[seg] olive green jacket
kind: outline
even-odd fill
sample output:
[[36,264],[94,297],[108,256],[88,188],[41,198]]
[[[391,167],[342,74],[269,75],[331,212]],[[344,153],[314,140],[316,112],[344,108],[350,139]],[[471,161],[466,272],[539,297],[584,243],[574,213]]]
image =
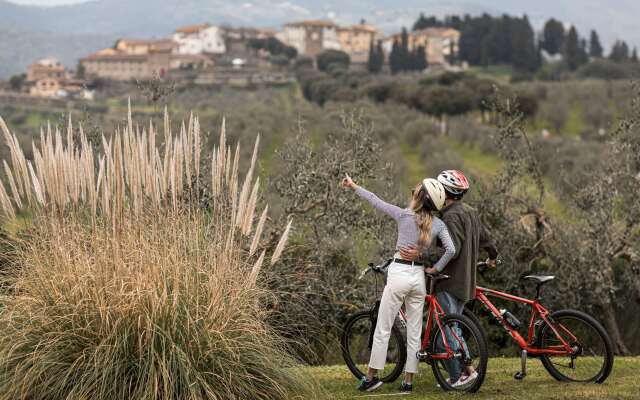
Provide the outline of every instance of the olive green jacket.
[[481,247],[487,251],[491,259],[495,259],[498,253],[489,233],[480,220],[477,210],[465,203],[456,201],[442,210],[442,219],[446,224],[455,247],[455,254],[442,272],[452,278],[439,282],[435,292],[446,291],[453,295],[463,302],[467,302],[475,297],[476,277],[476,265],[479,260]]

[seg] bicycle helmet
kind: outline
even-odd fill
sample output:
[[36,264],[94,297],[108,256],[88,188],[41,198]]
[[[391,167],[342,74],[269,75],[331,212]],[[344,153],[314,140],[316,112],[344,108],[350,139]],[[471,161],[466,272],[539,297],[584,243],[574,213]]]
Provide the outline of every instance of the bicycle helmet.
[[438,211],[442,209],[444,205],[446,196],[445,191],[444,185],[443,185],[435,179],[427,178],[422,181],[422,190],[425,192],[424,203],[425,208],[430,209],[428,210]]
[[456,170],[445,170],[438,175],[437,180],[443,185],[446,192],[453,198],[457,200],[461,199],[466,192],[469,188],[469,184],[467,179],[464,174],[460,171]]

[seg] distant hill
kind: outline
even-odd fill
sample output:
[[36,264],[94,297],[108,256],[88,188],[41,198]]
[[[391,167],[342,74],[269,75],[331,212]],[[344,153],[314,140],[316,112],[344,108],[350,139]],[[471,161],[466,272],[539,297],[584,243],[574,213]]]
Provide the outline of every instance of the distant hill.
[[59,59],[68,67],[74,68],[78,58],[91,51],[113,45],[113,38],[103,35],[75,35],[39,32],[27,32],[15,30],[8,30],[0,28],[0,79],[5,78],[17,73],[24,71],[27,65],[38,59],[50,56],[54,56]]
[[0,0],[0,78],[19,71],[36,58],[51,55],[59,57],[68,64],[74,64],[78,57],[96,50],[123,36],[158,37],[171,33],[176,26],[200,22],[225,23],[236,25],[279,26],[286,21],[308,18],[331,17],[340,22],[351,23],[363,18],[390,33],[402,26],[411,26],[420,12],[437,15],[488,12],[494,14],[503,12],[519,15],[527,12],[534,25],[539,26],[551,16],[576,24],[584,37],[590,28],[596,28],[606,44],[623,37],[632,44],[640,44],[640,31],[635,28],[637,18],[640,14],[640,0],[608,0],[605,7],[600,0],[493,0],[489,2],[481,0],[325,0],[321,2],[316,0],[195,0],[99,0],[73,5],[50,7],[17,5],[4,0]]

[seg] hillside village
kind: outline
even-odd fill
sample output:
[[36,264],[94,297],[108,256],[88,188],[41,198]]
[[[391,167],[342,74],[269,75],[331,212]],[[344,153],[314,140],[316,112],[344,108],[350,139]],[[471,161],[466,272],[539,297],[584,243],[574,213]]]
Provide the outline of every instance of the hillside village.
[[[84,98],[92,98],[84,83],[92,79],[111,81],[142,81],[156,78],[180,81],[190,81],[196,84],[225,84],[238,85],[287,82],[293,79],[291,67],[300,62],[315,63],[319,55],[326,51],[339,51],[347,54],[352,68],[366,69],[371,53],[375,48],[382,49],[386,66],[394,44],[402,40],[400,33],[385,37],[376,27],[365,22],[349,26],[341,26],[329,20],[305,20],[285,24],[281,30],[261,28],[217,26],[206,23],[177,28],[169,37],[148,39],[140,38],[121,38],[110,48],[102,49],[80,59],[76,71],[71,71],[52,58],[38,60],[29,66],[21,90],[33,96],[46,97],[80,96]],[[452,57],[457,51],[460,31],[450,28],[431,27],[406,33],[409,50],[414,51],[421,47],[424,64],[437,69],[450,68]]]

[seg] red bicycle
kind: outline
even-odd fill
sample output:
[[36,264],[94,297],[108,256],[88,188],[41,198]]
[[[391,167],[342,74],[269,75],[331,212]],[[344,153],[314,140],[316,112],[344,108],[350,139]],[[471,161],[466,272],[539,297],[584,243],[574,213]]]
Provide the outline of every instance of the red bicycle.
[[[434,290],[438,282],[449,278],[447,275],[427,275],[430,280],[426,297],[425,310],[426,321],[424,327],[421,349],[415,356],[431,365],[435,377],[442,389],[470,392],[476,392],[483,383],[487,368],[488,354],[486,341],[479,326],[471,319],[462,315],[446,315],[436,299]],[[345,324],[341,339],[343,357],[350,371],[359,379],[366,375],[380,303],[378,285],[378,278],[383,276],[388,263],[377,266],[371,265],[361,273],[360,279],[370,272],[375,272],[375,282],[376,301],[370,309],[359,312],[350,317]],[[390,336],[385,369],[379,372],[379,378],[386,383],[395,381],[402,373],[407,357],[406,343],[404,329],[406,322],[404,311],[400,310]],[[457,363],[468,375],[476,371],[478,377],[466,385],[454,387],[448,378],[452,363]]]
[[[606,380],[612,369],[614,356],[610,337],[600,323],[587,314],[580,311],[567,309],[554,312],[548,311],[540,302],[541,287],[556,278],[550,275],[541,276],[531,275],[522,278],[536,284],[536,297],[531,300],[487,288],[477,287],[475,300],[481,304],[484,309],[489,311],[516,342],[520,348],[521,360],[521,370],[513,377],[521,381],[526,375],[526,363],[527,357],[539,358],[545,368],[552,377],[559,381],[588,382],[601,383]],[[526,340],[518,330],[521,326],[521,322],[506,309],[499,310],[488,298],[493,297],[527,305],[531,310]],[[479,323],[478,319],[469,309],[465,309],[464,314]],[[487,262],[480,262],[479,267],[487,266]]]

